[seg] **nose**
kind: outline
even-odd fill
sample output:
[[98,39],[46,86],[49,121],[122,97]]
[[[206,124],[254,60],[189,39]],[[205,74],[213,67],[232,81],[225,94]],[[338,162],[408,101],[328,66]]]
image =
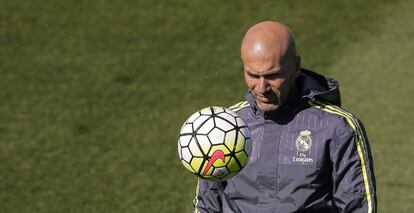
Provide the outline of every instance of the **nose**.
[[257,90],[258,93],[263,94],[269,89],[269,85],[266,78],[262,77],[260,77],[257,87],[258,87]]

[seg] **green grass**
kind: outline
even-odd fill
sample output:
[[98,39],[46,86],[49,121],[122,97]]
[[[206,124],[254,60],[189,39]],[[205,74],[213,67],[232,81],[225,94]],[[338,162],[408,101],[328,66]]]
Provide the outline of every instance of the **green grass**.
[[390,10],[391,13],[399,13],[388,18],[378,26],[378,31],[374,34],[357,43],[349,46],[344,56],[333,67],[334,73],[342,82],[342,91],[345,98],[345,105],[349,106],[365,121],[375,159],[375,164],[378,189],[379,204],[381,212],[411,212],[414,206],[412,202],[414,200],[412,178],[414,174],[412,163],[414,152],[412,148],[413,136],[411,129],[414,125],[414,115],[411,111],[414,102],[411,97],[414,91],[413,79],[414,75],[410,70],[414,65],[413,54],[414,46],[414,26],[410,26],[407,21],[413,17],[412,12],[414,8],[413,2],[400,7],[398,11]]
[[244,31],[253,24],[261,20],[276,19],[287,23],[295,33],[304,66],[324,74],[332,75],[340,80],[345,107],[358,115],[365,123],[374,153],[380,212],[409,212],[414,207],[411,178],[414,172],[411,163],[414,152],[410,146],[413,141],[410,129],[414,121],[411,111],[413,86],[413,44],[414,28],[410,23],[414,4],[407,1],[364,1],[263,1],[259,3],[251,1],[155,1],[144,0],[119,2],[106,0],[88,1],[12,1],[0,0],[0,120],[0,208],[2,212],[190,212],[196,179],[180,165],[176,152],[177,133],[182,123],[193,112],[207,105],[228,106],[241,100],[245,88],[242,75],[239,47]]

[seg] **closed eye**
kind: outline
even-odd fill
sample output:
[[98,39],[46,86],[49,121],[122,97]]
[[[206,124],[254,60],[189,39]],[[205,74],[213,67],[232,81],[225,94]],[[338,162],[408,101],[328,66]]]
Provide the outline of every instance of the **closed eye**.
[[250,72],[249,71],[245,71],[248,76],[252,78],[259,79],[260,77],[264,77],[266,79],[274,79],[282,77],[282,74],[280,73],[274,73],[262,75],[258,75]]
[[263,76],[267,79],[273,79],[280,78],[282,75],[279,73],[273,73],[271,74],[265,75]]
[[245,72],[249,77],[257,79],[260,78],[260,75],[254,74],[248,71],[245,71]]

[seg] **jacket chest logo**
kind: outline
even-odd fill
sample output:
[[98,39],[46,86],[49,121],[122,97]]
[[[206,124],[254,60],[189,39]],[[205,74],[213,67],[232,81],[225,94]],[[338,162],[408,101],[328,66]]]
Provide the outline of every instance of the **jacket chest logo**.
[[295,143],[297,150],[301,152],[306,152],[311,148],[312,144],[311,132],[308,130],[304,130],[300,132],[299,135],[296,140]]
[[311,131],[307,130],[302,130],[299,134],[295,141],[295,145],[297,150],[296,156],[293,156],[293,162],[296,163],[306,164],[313,163],[314,159],[310,157],[309,156],[309,152],[311,148],[312,144],[312,142]]

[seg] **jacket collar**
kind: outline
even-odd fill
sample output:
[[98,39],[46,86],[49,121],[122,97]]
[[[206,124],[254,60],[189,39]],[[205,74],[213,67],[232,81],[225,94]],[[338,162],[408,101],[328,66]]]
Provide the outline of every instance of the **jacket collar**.
[[286,105],[281,107],[275,111],[265,112],[259,109],[253,96],[249,90],[245,93],[245,97],[256,114],[266,117],[273,117],[283,115],[292,114],[296,109],[298,104],[304,100],[311,99],[320,99],[331,103],[340,106],[341,102],[340,98],[339,85],[337,81],[333,78],[325,77],[314,72],[306,69],[301,68],[300,74],[297,80],[296,79],[296,84],[299,89],[299,94],[291,101]]

